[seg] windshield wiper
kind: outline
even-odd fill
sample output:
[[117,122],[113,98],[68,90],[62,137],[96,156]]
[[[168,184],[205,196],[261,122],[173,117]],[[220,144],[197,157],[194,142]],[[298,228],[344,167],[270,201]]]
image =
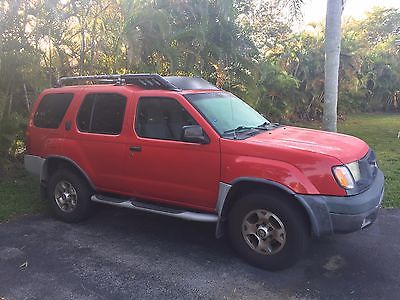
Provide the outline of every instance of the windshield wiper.
[[238,126],[238,127],[224,131],[223,134],[235,133],[234,134],[237,132],[249,130],[254,128],[255,127],[245,126]]
[[281,124],[277,123],[264,122],[264,123],[254,128],[264,130],[269,130],[283,126]]
[[230,134],[234,133],[233,134],[233,138],[237,140],[237,133],[244,133],[247,135],[253,135],[257,134],[257,130],[268,131],[276,128],[281,126],[283,126],[278,123],[275,123],[265,122],[257,126],[245,126],[241,125],[233,129],[230,129],[223,132],[223,135]]
[[268,126],[271,123],[265,122],[263,124],[256,126],[239,126],[233,129],[230,129],[223,132],[224,135],[228,134],[233,133],[234,140],[235,139],[237,139],[236,133],[241,132],[252,130],[265,130],[265,131],[269,130]]
[[241,132],[253,129],[255,127],[243,126],[242,125],[237,127],[236,128],[227,130],[223,132],[224,135],[228,134],[233,133],[233,138],[236,139],[237,139],[237,135],[236,134],[237,132]]
[[271,123],[267,122],[265,122],[255,127],[252,128],[263,130],[268,130],[271,128],[267,127],[271,125]]

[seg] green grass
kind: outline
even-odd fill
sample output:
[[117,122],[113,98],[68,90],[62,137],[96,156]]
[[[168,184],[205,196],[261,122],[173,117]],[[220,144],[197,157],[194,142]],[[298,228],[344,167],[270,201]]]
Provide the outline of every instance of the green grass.
[[[347,116],[346,121],[339,122],[339,132],[356,136],[366,141],[375,151],[377,155],[379,164],[385,175],[385,196],[383,204],[386,207],[400,207],[400,141],[397,137],[400,127],[400,114],[396,115],[391,114],[361,114]],[[0,179],[0,222],[20,215],[44,212],[45,206],[39,195],[39,180],[35,177],[26,174],[21,165],[16,165],[6,178]],[[297,124],[305,127],[320,128],[320,124],[316,123],[302,123]]]
[[45,210],[45,206],[39,195],[39,182],[38,178],[28,175],[23,169],[22,165],[15,165],[13,170],[9,173],[7,178],[0,179],[0,222],[11,219],[17,216],[42,212]]
[[[382,169],[385,175],[385,196],[383,202],[383,207],[400,207],[400,139],[396,138],[400,129],[400,114],[358,114],[356,115],[348,115],[345,121],[339,121],[338,128],[339,132],[355,136],[360,138],[367,142],[377,155],[379,167]],[[306,124],[302,123],[301,126],[316,128],[320,128],[320,124],[312,123]]]

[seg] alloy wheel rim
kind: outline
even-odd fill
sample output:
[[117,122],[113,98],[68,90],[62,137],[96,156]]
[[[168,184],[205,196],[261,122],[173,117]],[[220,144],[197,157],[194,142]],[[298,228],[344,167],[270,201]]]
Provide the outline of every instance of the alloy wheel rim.
[[249,212],[242,221],[242,234],[247,244],[250,248],[258,253],[265,255],[272,255],[276,254],[282,250],[286,242],[286,231],[282,221],[276,215],[269,211],[264,209],[257,209]]
[[77,205],[77,193],[75,189],[72,184],[65,180],[62,180],[56,185],[54,194],[54,198],[57,205],[63,212],[69,213],[73,211],[76,207]]

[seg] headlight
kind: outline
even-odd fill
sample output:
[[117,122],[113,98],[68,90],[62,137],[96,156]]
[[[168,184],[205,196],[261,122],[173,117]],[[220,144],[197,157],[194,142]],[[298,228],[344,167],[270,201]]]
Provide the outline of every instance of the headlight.
[[337,167],[333,167],[333,173],[336,179],[336,180],[340,186],[346,189],[351,189],[355,187],[355,183],[352,175],[350,171],[347,166],[335,166]]
[[347,166],[347,167],[350,171],[353,177],[355,182],[358,182],[361,178],[361,174],[359,165],[358,161],[353,162],[345,165]]

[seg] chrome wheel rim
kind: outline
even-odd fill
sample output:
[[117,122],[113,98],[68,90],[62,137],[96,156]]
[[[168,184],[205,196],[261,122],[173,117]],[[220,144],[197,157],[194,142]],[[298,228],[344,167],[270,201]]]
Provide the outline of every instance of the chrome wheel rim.
[[62,211],[68,213],[72,212],[76,207],[77,205],[77,193],[75,189],[72,184],[67,181],[63,180],[58,183],[55,188],[54,198],[57,205],[60,209]]
[[257,209],[249,212],[245,217],[242,224],[242,234],[247,244],[250,248],[258,253],[265,255],[274,255],[281,251],[286,242],[286,231],[284,226],[279,217],[267,210],[263,209]]

